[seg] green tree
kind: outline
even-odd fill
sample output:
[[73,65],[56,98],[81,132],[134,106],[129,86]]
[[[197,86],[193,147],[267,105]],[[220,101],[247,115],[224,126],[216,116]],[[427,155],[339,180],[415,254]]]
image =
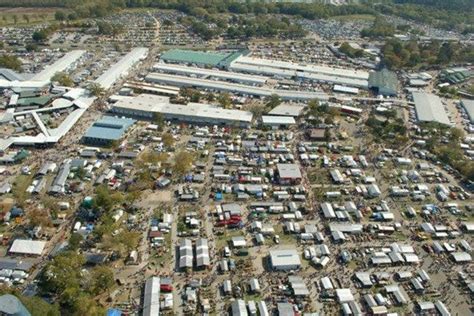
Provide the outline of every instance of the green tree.
[[210,92],[210,94],[209,92],[206,96],[206,100],[210,102],[213,102],[216,98],[214,94]]
[[32,228],[37,226],[46,227],[51,226],[51,220],[48,214],[47,210],[35,208],[35,209],[29,211],[28,215],[29,223],[30,227]]
[[29,52],[37,51],[38,49],[38,45],[37,45],[33,43],[28,43],[25,47],[25,49]]
[[106,211],[110,211],[115,206],[123,202],[124,196],[119,192],[111,192],[109,188],[105,185],[99,185],[95,190],[95,196],[93,202],[95,208],[101,208]]
[[114,276],[113,272],[109,267],[105,266],[97,266],[92,269],[90,273],[90,281],[91,279],[90,285],[89,292],[94,295],[100,294],[106,291],[110,291],[114,284]]
[[452,61],[455,54],[455,50],[452,44],[448,42],[446,43],[444,43],[439,50],[437,58],[438,63],[445,64],[446,64]]
[[169,148],[173,146],[174,144],[174,138],[172,134],[168,133],[164,133],[162,136],[162,140],[164,145]]
[[134,231],[122,230],[115,238],[116,242],[123,246],[126,253],[128,253],[137,248],[140,241],[141,235],[141,233]]
[[163,114],[158,112],[154,112],[153,115],[153,122],[161,129],[162,129],[165,123],[165,119]]
[[54,82],[58,82],[58,83],[63,86],[70,87],[74,86],[74,82],[71,77],[67,74],[63,72],[58,72],[50,79]]
[[320,105],[319,100],[315,99],[308,101],[308,115],[311,116],[317,117],[319,115],[319,111]]
[[81,243],[83,240],[83,236],[77,233],[72,233],[69,239],[68,246],[69,249],[73,251],[75,251],[79,248]]
[[231,98],[229,94],[230,93],[223,93],[219,95],[218,100],[219,104],[224,108],[227,109],[231,108],[232,102]]
[[450,134],[449,138],[453,143],[457,143],[463,139],[464,137],[464,132],[462,129],[452,127],[449,132]]
[[62,305],[73,305],[75,300],[80,292],[80,284],[83,278],[81,269],[85,262],[84,256],[71,251],[67,251],[62,253],[61,253],[55,257],[47,264],[42,273],[40,279],[39,286],[45,291],[59,296]]
[[67,17],[67,18],[69,21],[73,21],[78,19],[78,15],[74,12],[70,13],[69,13]]
[[259,103],[252,103],[247,109],[248,111],[252,113],[254,117],[259,117],[263,114],[265,113],[265,107],[263,104]]
[[266,106],[268,109],[272,109],[281,104],[281,98],[276,94],[272,94],[271,96],[267,98]]
[[11,55],[4,54],[0,56],[0,67],[8,68],[17,71],[21,71],[22,64],[18,57]]
[[361,36],[364,37],[376,38],[383,37],[393,36],[395,32],[395,29],[393,25],[388,23],[383,17],[377,17],[374,21],[373,25],[369,28],[363,29],[361,32]]
[[46,29],[42,29],[44,30],[35,31],[32,36],[32,39],[36,42],[42,42],[46,41],[49,35],[49,33]]
[[193,92],[190,98],[190,101],[196,103],[200,102],[201,94],[200,92],[196,90],[196,91]]
[[90,316],[102,316],[106,314],[106,310],[104,307],[100,306],[98,302],[93,298],[88,295],[81,293],[75,300],[72,309],[72,315],[77,316],[87,315]]
[[194,158],[192,154],[186,151],[180,151],[175,154],[174,160],[173,171],[177,174],[181,176],[183,175],[191,169],[193,162]]
[[96,83],[91,83],[88,87],[88,89],[93,96],[98,97],[102,95],[105,91],[103,87],[100,84]]
[[55,20],[60,21],[64,21],[66,19],[66,15],[64,11],[56,11],[55,14]]

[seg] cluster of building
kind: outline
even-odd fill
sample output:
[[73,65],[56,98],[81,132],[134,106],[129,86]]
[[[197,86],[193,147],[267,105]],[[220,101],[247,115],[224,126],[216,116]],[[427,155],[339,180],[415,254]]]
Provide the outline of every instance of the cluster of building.
[[182,239],[179,246],[179,269],[193,269],[193,265],[198,269],[202,269],[210,267],[210,263],[209,250],[207,239],[201,238],[196,240],[195,245],[195,252],[193,252],[193,245],[191,239]]
[[[70,130],[93,103],[96,97],[90,95],[89,90],[82,88],[75,88],[55,87],[51,86],[51,80],[55,74],[74,67],[85,51],[80,50],[68,53],[53,64],[48,66],[42,71],[28,80],[19,81],[16,77],[8,76],[0,82],[0,88],[5,93],[10,93],[10,107],[4,111],[0,113],[0,124],[13,126],[23,134],[17,135],[13,132],[11,136],[0,139],[0,151],[4,152],[12,145],[26,145],[47,146],[58,142]],[[144,48],[136,48],[126,55],[94,82],[105,88],[110,88],[114,83],[128,72],[134,64],[145,57],[148,50]],[[21,107],[24,93],[34,93],[34,95],[46,93],[45,97],[29,98],[27,105],[39,105],[30,109]],[[61,114],[65,116],[56,126],[46,126],[48,117],[55,117]],[[29,130],[37,131],[35,133],[22,133]],[[47,93],[55,93],[54,97],[48,97]]]

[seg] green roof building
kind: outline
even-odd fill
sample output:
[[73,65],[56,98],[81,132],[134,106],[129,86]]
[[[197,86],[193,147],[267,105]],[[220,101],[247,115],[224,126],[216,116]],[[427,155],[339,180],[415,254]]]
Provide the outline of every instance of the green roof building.
[[17,103],[18,106],[45,106],[52,98],[51,96],[47,95],[43,96],[33,97],[21,98],[20,98]]
[[471,71],[467,68],[461,67],[458,67],[454,68],[449,68],[442,71],[439,76],[440,80],[444,82],[448,82],[452,84],[456,84],[464,82],[468,80],[472,77],[472,71]]
[[393,72],[386,69],[382,69],[381,71],[371,72],[369,75],[369,88],[379,95],[390,96],[396,96],[398,92],[398,80],[397,75]]
[[244,53],[243,51],[239,51],[227,53],[219,52],[210,52],[196,51],[186,50],[175,49],[164,52],[160,57],[160,59],[168,63],[172,63],[191,64],[203,67],[212,67],[227,68],[230,63]]

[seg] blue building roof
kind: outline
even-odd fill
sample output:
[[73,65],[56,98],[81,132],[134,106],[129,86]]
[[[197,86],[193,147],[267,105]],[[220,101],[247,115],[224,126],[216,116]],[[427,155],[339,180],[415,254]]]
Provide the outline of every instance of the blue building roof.
[[15,296],[10,294],[6,294],[1,296],[0,297],[0,312],[3,314],[17,316],[31,316],[30,312],[29,312],[19,299]]
[[109,116],[104,116],[93,124],[87,131],[84,137],[111,141],[120,139],[128,128],[136,122],[135,120],[127,118],[120,118]]
[[120,310],[116,309],[109,309],[107,312],[107,316],[121,316],[122,314]]
[[0,68],[0,79],[3,78],[4,78],[9,81],[15,81],[15,80],[19,81],[23,81],[24,79],[21,75],[12,70],[5,68]]

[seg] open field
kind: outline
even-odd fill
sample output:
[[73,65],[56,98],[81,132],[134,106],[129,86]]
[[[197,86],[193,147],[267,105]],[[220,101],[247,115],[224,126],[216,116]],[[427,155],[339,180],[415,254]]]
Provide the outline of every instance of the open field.
[[18,25],[16,26],[35,24],[46,22],[53,21],[55,13],[59,8],[0,8],[0,26],[13,25]]

